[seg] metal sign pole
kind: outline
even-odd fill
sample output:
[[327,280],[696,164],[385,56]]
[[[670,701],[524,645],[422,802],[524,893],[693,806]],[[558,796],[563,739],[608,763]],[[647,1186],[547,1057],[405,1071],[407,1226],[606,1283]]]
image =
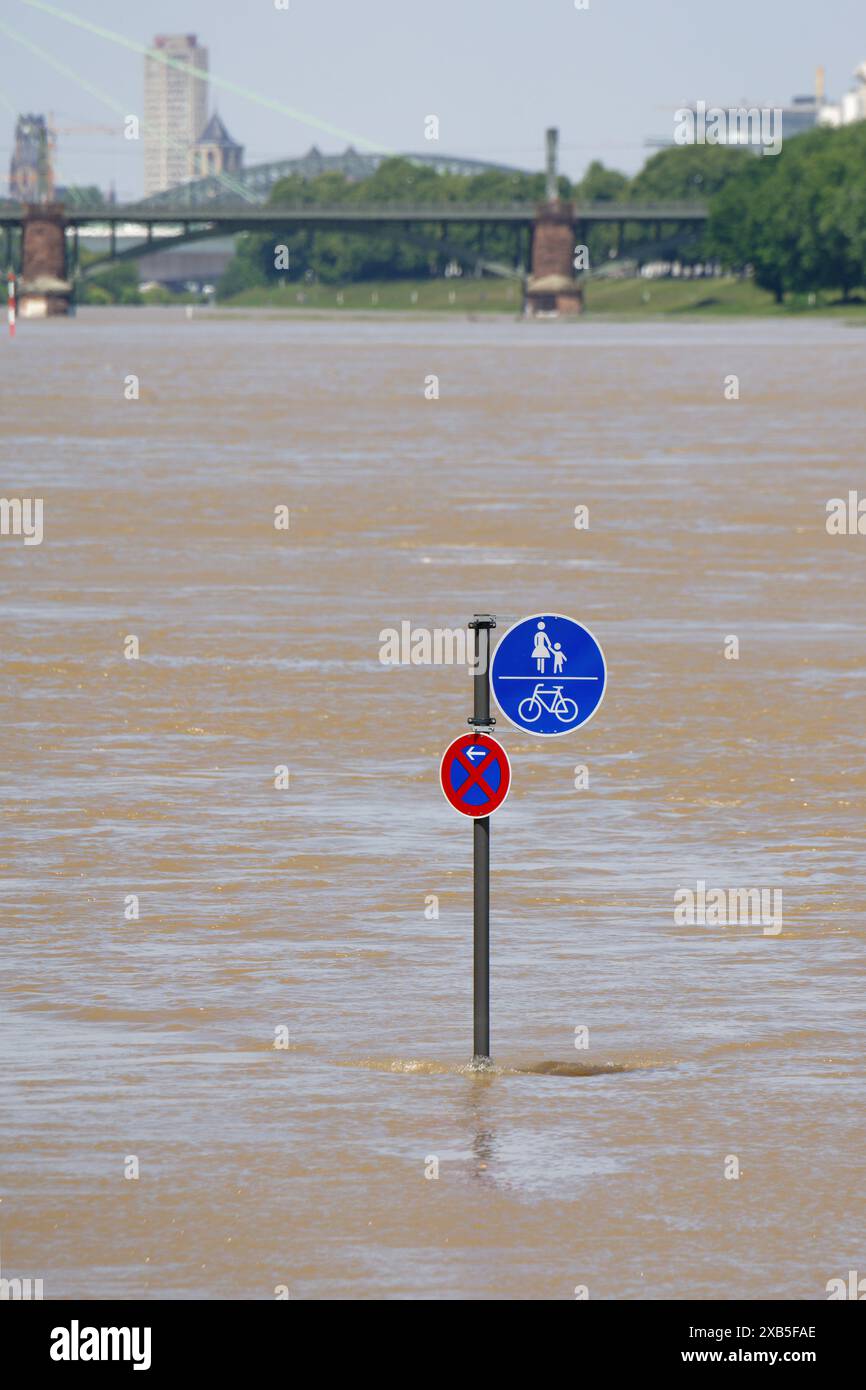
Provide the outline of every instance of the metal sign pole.
[[[490,1064],[489,992],[489,959],[490,816],[475,818],[473,825],[473,865],[474,887],[473,921],[474,929],[473,974],[473,1065],[484,1066]],[[476,614],[468,627],[476,633],[476,670],[473,678],[474,694],[474,712],[467,722],[478,732],[490,732],[495,723],[490,714],[490,630],[496,626],[495,616]]]
[[482,1064],[490,1061],[489,1024],[489,881],[490,817],[476,818],[473,825],[474,849],[474,965],[473,1064]]

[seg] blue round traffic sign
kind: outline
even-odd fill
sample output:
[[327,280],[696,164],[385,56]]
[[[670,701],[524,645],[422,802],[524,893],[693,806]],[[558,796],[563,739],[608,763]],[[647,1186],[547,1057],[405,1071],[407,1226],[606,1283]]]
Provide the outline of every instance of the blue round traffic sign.
[[491,684],[494,697],[504,717],[521,730],[538,737],[558,737],[587,723],[603,699],[606,683],[606,667],[602,649],[591,633],[574,619],[558,614],[536,614],[522,620],[507,630],[496,647],[491,666]]

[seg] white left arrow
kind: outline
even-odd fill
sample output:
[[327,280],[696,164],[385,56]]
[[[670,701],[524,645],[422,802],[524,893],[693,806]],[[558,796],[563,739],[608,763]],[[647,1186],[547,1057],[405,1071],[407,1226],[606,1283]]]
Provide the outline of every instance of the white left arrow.
[[482,747],[472,746],[465,751],[468,757],[473,760],[477,758],[485,757],[487,754],[487,750]]

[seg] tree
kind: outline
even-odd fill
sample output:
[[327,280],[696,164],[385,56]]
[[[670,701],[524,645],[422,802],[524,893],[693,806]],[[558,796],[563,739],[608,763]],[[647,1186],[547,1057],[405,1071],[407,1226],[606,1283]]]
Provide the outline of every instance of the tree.
[[861,123],[825,133],[831,137],[816,147],[818,183],[816,191],[816,230],[819,247],[816,257],[820,266],[819,279],[822,287],[839,288],[844,302],[851,298],[851,290],[866,283],[866,137]]
[[823,127],[788,140],[778,156],[755,159],[717,193],[711,203],[708,243],[726,266],[736,268],[752,265],[756,282],[781,302],[786,292],[801,293],[836,289],[846,301],[866,277],[866,128],[859,124],[836,130]]
[[[584,202],[626,202],[628,198],[630,180],[627,176],[615,170],[606,168],[600,160],[591,162],[581,179],[574,187],[572,196],[578,205]],[[590,266],[597,267],[609,259],[611,255],[626,248],[621,247],[618,228],[609,224],[587,224],[586,234]]]
[[138,269],[136,262],[123,261],[108,266],[81,284],[78,301],[84,304],[103,304],[108,303],[128,305],[136,305],[141,303]]
[[738,146],[694,144],[667,148],[652,156],[632,181],[629,193],[631,200],[637,202],[674,201],[705,201],[726,185],[728,181],[740,173],[756,156],[751,150]]
[[616,170],[606,168],[601,161],[596,160],[591,162],[581,179],[574,187],[573,195],[577,201],[627,201],[630,180],[628,176]]
[[782,207],[777,188],[770,186],[773,171],[765,168],[763,160],[754,159],[736,178],[729,181],[713,198],[710,205],[710,220],[705,240],[709,253],[719,259],[726,268],[742,270],[751,265],[757,285],[775,295],[776,302],[783,302],[786,281],[779,250],[784,236],[784,227],[780,222]]
[[[734,146],[696,144],[666,148],[651,157],[632,181],[628,192],[629,200],[638,203],[707,201],[757,157],[750,150]],[[680,254],[681,259],[693,262],[705,260],[711,254],[705,235],[697,235]],[[662,223],[659,229],[663,241],[678,232],[676,223]]]

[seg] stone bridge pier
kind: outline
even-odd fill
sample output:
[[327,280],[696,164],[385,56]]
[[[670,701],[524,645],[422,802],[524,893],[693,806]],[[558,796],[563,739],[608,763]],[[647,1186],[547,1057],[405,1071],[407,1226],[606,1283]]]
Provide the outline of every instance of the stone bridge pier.
[[20,274],[18,284],[18,313],[22,319],[64,315],[69,313],[73,287],[67,276],[66,220],[63,207],[59,204],[35,204],[27,206],[23,222]]
[[533,229],[531,267],[526,287],[526,313],[533,316],[539,314],[580,314],[583,308],[583,291],[574,274],[575,236],[574,205],[559,199],[557,184],[557,155],[558,133],[554,128],[546,132],[547,147],[546,201],[538,206]]

